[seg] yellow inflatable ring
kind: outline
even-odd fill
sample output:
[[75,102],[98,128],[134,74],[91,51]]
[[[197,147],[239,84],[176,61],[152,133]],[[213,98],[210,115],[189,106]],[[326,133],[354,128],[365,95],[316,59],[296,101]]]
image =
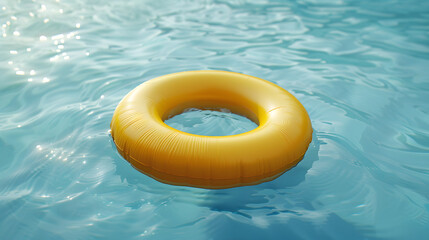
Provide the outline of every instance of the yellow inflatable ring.
[[[175,185],[181,185],[205,188],[226,188],[256,184],[272,180],[299,162],[304,156],[312,137],[312,129],[309,117],[305,109],[295,97],[277,85],[255,77],[237,73],[221,71],[190,71],[166,75],[145,82],[126,95],[116,108],[111,124],[111,133],[119,153],[136,168],[147,175],[159,181]],[[248,117],[260,126],[243,134],[227,136],[203,136],[186,133],[175,129],[165,124],[164,120],[181,113],[188,108],[210,109],[227,108],[233,112]]]

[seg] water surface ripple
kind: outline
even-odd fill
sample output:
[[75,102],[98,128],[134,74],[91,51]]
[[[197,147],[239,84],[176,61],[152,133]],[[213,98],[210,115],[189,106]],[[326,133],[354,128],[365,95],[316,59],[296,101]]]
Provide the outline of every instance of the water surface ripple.
[[[0,1],[0,239],[7,239],[330,239],[423,239],[429,235],[429,1],[309,0],[289,1],[261,0],[149,1],[21,0],[23,1]],[[143,82],[155,77],[174,72],[199,69],[214,69],[239,72],[266,79],[290,91],[303,103],[311,118],[314,130],[313,141],[303,161],[274,181],[255,186],[221,190],[210,190],[164,185],[138,172],[119,156],[109,135],[109,125],[115,107],[125,94]],[[236,129],[229,120],[215,122],[210,120],[209,128],[200,128],[200,134],[222,130],[231,135]]]

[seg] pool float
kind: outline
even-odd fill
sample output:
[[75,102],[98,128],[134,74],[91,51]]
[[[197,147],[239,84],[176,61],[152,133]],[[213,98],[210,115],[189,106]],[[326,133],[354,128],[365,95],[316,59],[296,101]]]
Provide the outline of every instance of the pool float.
[[[312,137],[312,129],[309,117],[305,109],[295,97],[277,85],[259,78],[232,72],[205,70],[174,73],[156,78],[143,83],[126,95],[118,105],[114,113],[111,124],[111,134],[119,153],[137,169],[156,180],[170,184],[213,189],[226,188],[257,184],[274,179],[298,163],[304,156]],[[165,124],[164,121],[190,108],[207,109],[212,110],[226,108],[237,114],[245,116],[256,123],[258,127],[246,133],[228,136],[202,136],[179,131]]]

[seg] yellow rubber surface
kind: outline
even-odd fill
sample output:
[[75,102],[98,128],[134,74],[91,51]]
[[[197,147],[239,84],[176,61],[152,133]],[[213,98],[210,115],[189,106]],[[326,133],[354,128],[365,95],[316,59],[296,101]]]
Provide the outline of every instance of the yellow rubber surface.
[[[171,184],[207,188],[226,188],[257,184],[274,179],[299,162],[304,156],[312,137],[312,126],[307,112],[295,97],[277,85],[255,77],[231,72],[206,70],[175,73],[155,78],[140,85],[124,97],[115,110],[111,124],[111,133],[119,153],[140,171],[162,182]],[[190,107],[202,109],[226,108],[237,114],[244,115],[259,125],[256,129],[241,134],[228,136],[203,136],[186,133],[172,128],[163,122],[168,118],[181,113]]]

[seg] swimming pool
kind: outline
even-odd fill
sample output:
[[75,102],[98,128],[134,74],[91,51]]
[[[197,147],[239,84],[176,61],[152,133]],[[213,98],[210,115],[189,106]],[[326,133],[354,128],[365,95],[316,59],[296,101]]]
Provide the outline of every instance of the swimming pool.
[[[0,239],[361,239],[422,239],[429,234],[429,23],[429,1],[353,1],[331,0],[269,1],[263,0],[211,1],[143,1],[25,0],[19,1],[1,1],[0,7]],[[303,161],[274,181],[258,185],[224,190],[210,190],[172,186],[160,183],[136,171],[117,153],[109,133],[109,125],[114,109],[123,96],[142,82],[169,73],[200,69],[214,69],[239,72],[269,80],[294,94],[308,110],[314,130],[313,140]],[[252,128],[245,120],[211,121],[186,125],[184,119],[178,118],[175,123],[208,134],[215,132],[230,133],[238,129],[231,124]]]

